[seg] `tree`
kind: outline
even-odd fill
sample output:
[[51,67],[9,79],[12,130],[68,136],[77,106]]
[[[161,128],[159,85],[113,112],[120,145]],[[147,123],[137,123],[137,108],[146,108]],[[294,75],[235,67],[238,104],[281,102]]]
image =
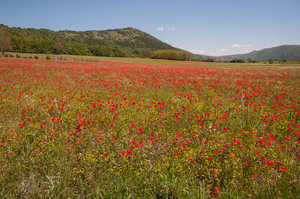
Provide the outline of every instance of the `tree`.
[[151,57],[153,55],[153,51],[147,48],[144,48],[142,52],[142,56],[147,57]]
[[59,53],[60,55],[61,53],[64,49],[64,47],[61,43],[57,42],[57,43],[53,45],[53,49]]
[[273,59],[269,59],[268,61],[270,65],[271,64],[273,63]]
[[4,36],[1,36],[0,34],[0,49],[3,55],[4,53],[4,51],[7,50],[12,50],[13,47],[12,46],[10,38],[8,38]]
[[252,57],[248,57],[247,60],[249,63],[252,63],[254,59]]
[[75,43],[72,47],[71,51],[70,49],[70,54],[73,55],[86,55],[88,54],[87,49],[85,45],[79,43]]

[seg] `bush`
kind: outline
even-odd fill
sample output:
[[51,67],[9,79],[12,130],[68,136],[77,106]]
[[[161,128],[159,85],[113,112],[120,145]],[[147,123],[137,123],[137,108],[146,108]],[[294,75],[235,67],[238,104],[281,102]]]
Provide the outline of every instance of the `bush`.
[[39,59],[39,57],[35,55],[34,57],[35,59]]
[[26,56],[24,57],[23,58],[23,59],[27,59],[27,56]]
[[51,58],[48,54],[46,57],[47,60],[50,60]]
[[5,54],[5,57],[8,57],[8,54]]
[[32,59],[32,56],[27,57],[30,59]]
[[15,57],[20,58],[20,55],[18,54],[15,55],[17,56]]
[[14,56],[10,54],[10,57],[13,58]]
[[274,60],[273,62],[273,59],[270,59],[268,60],[269,64],[273,64]]

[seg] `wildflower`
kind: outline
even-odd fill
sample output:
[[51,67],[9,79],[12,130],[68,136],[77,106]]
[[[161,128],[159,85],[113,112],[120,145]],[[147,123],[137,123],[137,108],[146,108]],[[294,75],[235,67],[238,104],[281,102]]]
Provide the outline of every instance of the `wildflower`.
[[131,155],[132,153],[131,149],[130,151],[129,149],[126,153],[127,156]]
[[104,156],[107,157],[109,155],[106,153],[104,153]]
[[285,172],[289,170],[285,168],[284,169],[283,167],[280,171]]
[[177,157],[178,154],[179,153],[175,151],[174,153]]
[[181,137],[181,134],[177,132],[175,132],[175,136],[176,135],[179,137]]
[[215,187],[215,191],[217,196],[219,195],[219,191],[218,187]]

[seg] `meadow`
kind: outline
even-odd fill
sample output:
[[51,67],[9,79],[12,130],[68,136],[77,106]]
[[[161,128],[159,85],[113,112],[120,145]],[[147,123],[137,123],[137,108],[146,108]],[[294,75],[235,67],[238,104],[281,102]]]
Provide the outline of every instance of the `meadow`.
[[35,60],[8,58],[1,57],[0,65],[0,198],[299,198],[300,188],[300,67],[296,65],[226,64],[216,64],[167,61],[151,61],[127,59],[78,61],[71,59],[65,61],[40,59]]

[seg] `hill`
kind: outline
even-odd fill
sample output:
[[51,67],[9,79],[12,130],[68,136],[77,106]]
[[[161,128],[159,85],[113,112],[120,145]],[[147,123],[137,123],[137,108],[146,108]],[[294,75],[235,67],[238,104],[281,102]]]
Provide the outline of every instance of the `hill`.
[[249,57],[251,57],[256,60],[261,61],[266,61],[271,58],[277,60],[286,59],[290,60],[293,59],[300,58],[300,45],[281,45],[281,46],[269,48],[267,48],[257,51],[253,51],[249,53],[243,54],[237,54],[233,55],[221,56],[223,58],[232,58],[245,59],[245,60]]
[[[60,42],[66,47],[71,48],[72,45],[77,44],[82,44],[86,46],[94,46],[98,45],[102,47],[108,47],[112,49],[118,49],[120,48],[124,50],[140,51],[145,48],[147,48],[153,51],[164,49],[165,50],[176,50],[176,48],[166,43],[165,43],[146,33],[137,29],[133,28],[113,29],[97,31],[98,30],[82,31],[72,31],[70,30],[54,31],[48,29],[22,28],[10,27],[0,24],[0,35],[4,35],[10,37],[13,45],[14,51],[23,52],[28,52],[33,47],[37,45],[50,46],[52,47],[55,43]],[[32,52],[35,53],[52,53],[50,52],[45,52],[51,50],[50,48],[40,46],[46,50],[41,49],[40,52]]]

